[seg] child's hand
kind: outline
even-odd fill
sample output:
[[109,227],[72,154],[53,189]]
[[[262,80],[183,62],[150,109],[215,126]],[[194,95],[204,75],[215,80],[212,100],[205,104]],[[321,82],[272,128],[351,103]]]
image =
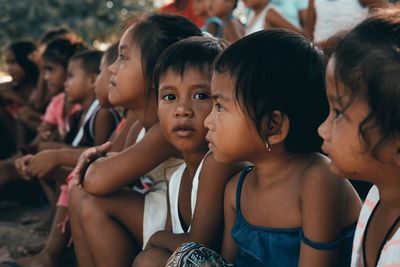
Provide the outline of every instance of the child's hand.
[[30,180],[31,177],[27,174],[26,169],[27,166],[29,162],[30,158],[31,158],[34,156],[30,154],[27,155],[22,157],[15,160],[14,163],[15,167],[17,171],[21,176],[23,179]]
[[29,176],[32,177],[36,177],[41,178],[43,177],[59,166],[57,159],[57,151],[51,150],[46,150],[48,151],[43,151],[35,155],[30,157],[28,163],[26,167],[26,171]]
[[84,151],[80,156],[78,160],[78,162],[74,170],[75,174],[75,184],[81,187],[83,183],[84,177],[88,168],[90,164],[99,158],[105,156],[107,152],[111,149],[111,142],[107,142],[99,146],[93,147],[92,147]]
[[50,139],[50,137],[52,133],[51,131],[46,131],[42,132],[39,132],[39,133],[41,140],[45,141],[49,141]]

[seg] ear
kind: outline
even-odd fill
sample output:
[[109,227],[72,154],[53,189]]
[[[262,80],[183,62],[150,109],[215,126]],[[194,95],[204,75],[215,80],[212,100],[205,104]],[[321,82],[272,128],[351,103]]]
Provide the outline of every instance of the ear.
[[270,121],[269,129],[267,130],[268,142],[272,145],[279,143],[284,141],[288,134],[290,123],[288,117],[281,112],[279,111],[274,111],[271,116]]
[[88,78],[88,86],[89,88],[93,88],[94,90],[95,86],[95,82],[97,78],[98,74],[96,74],[92,73],[94,74],[90,74]]

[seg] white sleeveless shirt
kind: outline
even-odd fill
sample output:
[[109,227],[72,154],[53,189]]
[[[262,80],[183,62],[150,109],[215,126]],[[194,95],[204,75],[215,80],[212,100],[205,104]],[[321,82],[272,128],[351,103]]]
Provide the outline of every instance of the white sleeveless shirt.
[[[172,226],[172,230],[174,234],[185,233],[182,226],[179,214],[179,203],[178,205],[179,198],[179,194],[182,176],[184,171],[186,168],[186,163],[182,163],[178,168],[172,175],[168,185],[170,210]],[[192,184],[191,197],[191,214],[193,218],[193,216],[196,204],[198,187],[200,174],[204,160],[204,157],[199,165],[193,178]],[[190,229],[189,225],[188,232]]]
[[271,4],[267,4],[261,12],[256,16],[255,15],[253,11],[249,15],[245,29],[245,35],[249,35],[250,34],[264,29],[265,22],[265,18],[267,13],[271,8],[272,6]]

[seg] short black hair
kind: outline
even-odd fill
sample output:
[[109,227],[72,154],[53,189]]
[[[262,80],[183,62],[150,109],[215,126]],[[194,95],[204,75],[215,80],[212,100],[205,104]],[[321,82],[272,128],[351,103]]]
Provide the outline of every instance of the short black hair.
[[229,46],[217,59],[215,63],[215,73],[229,73],[235,87],[235,96],[244,112],[253,120],[260,136],[265,140],[272,134],[269,129],[271,124],[270,118],[273,112],[278,110],[289,119],[289,132],[284,142],[285,148],[289,153],[302,153],[319,152],[322,141],[317,132],[318,127],[324,120],[329,111],[325,93],[325,68],[326,64],[323,53],[301,35],[281,29],[256,32],[243,38]]
[[25,73],[25,82],[29,83],[35,86],[39,76],[39,69],[36,63],[29,58],[29,55],[36,50],[36,46],[34,42],[27,40],[20,40],[22,41],[17,41],[10,44],[7,49],[12,52],[16,61],[21,67]]
[[156,94],[158,93],[159,81],[162,76],[169,70],[171,70],[183,76],[186,69],[191,68],[196,68],[203,72],[209,74],[211,77],[213,63],[218,54],[223,51],[225,47],[224,43],[215,38],[201,37],[192,37],[180,41],[168,47],[159,58],[154,71],[154,78],[153,78]]
[[85,50],[87,51],[80,52],[76,54],[70,58],[70,61],[75,60],[81,60],[82,64],[82,67],[87,74],[96,74],[100,73],[100,65],[101,59],[103,55],[103,52],[98,50]]
[[47,44],[54,40],[59,38],[64,37],[69,34],[73,34],[72,33],[69,29],[62,27],[58,28],[50,29],[47,31],[46,31],[40,39],[40,44]]
[[355,98],[360,97],[368,103],[370,112],[364,120],[360,123],[359,130],[360,134],[368,149],[373,145],[368,138],[368,130],[375,128],[379,129],[382,135],[381,140],[376,143],[372,149],[372,155],[377,158],[377,154],[380,148],[388,142],[399,136],[400,131],[400,39],[400,5],[394,5],[377,11],[355,27],[339,42],[333,56],[335,60],[335,79],[343,83],[351,96],[350,102],[345,104],[347,108]]
[[45,50],[43,55],[43,59],[62,65],[67,70],[68,63],[70,58],[75,54],[79,52],[87,49],[83,43],[79,42],[74,43],[67,39],[63,38],[59,38],[50,42],[47,46]]
[[202,34],[200,29],[192,22],[182,16],[167,14],[153,14],[135,24],[130,30],[132,40],[138,45],[141,53],[141,58],[145,80],[148,88],[148,92],[150,95],[153,85],[153,71],[158,58],[165,49],[170,45],[180,40],[193,36],[201,36]]

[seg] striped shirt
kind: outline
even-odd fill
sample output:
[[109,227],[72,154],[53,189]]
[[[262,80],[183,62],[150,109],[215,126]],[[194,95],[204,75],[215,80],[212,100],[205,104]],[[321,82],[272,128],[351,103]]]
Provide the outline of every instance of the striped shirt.
[[[379,200],[379,192],[377,187],[373,186],[369,192],[367,197],[364,203],[359,217],[355,234],[354,239],[352,256],[351,267],[364,267],[362,247],[362,243],[365,230],[369,219],[373,211]],[[390,239],[386,241],[382,251],[378,262],[377,267],[400,267],[400,228],[398,228]]]

